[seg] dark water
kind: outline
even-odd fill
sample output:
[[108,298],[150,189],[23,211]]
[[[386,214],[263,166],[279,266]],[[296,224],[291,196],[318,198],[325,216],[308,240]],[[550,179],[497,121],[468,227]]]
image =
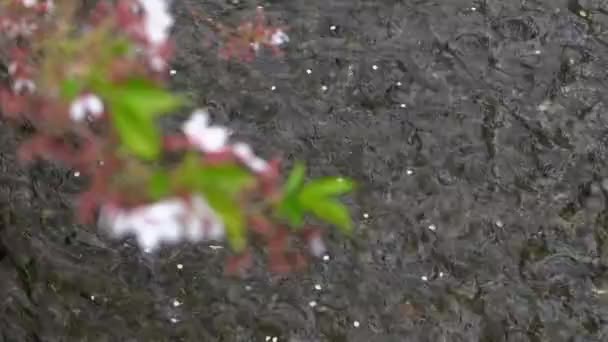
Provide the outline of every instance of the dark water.
[[285,60],[263,58],[250,66],[217,61],[214,48],[204,44],[210,30],[191,16],[191,10],[202,11],[224,22],[235,22],[254,13],[256,1],[176,1],[178,53],[174,86],[209,106],[216,122],[227,123],[268,157],[279,151],[288,159],[305,159],[314,175],[345,174],[361,182],[360,192],[349,200],[358,225],[354,241],[330,235],[331,258],[316,262],[309,273],[271,279],[260,262],[245,282],[222,277],[224,250],[201,246],[167,249],[157,259],[144,256],[128,242],[115,242],[70,222],[71,199],[80,184],[71,174],[46,165],[25,170],[14,163],[15,135],[1,125],[0,198],[3,202],[0,238],[0,341],[426,341],[433,342],[474,341],[608,341],[608,202],[608,114],[606,106],[608,71],[608,1],[508,0],[367,1],[349,0],[268,1],[264,5],[275,22],[289,24],[291,40]]

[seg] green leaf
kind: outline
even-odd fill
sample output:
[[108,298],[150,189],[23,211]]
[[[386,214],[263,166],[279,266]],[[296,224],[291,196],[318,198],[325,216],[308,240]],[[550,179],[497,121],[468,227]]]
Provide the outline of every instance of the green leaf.
[[112,120],[122,141],[131,152],[144,159],[156,159],[160,153],[161,141],[160,134],[153,121],[158,114],[167,112],[178,108],[183,102],[181,98],[163,89],[144,79],[133,79],[117,84],[110,84],[99,69],[90,74],[90,81],[95,92],[99,94],[107,101],[112,112]]
[[254,180],[253,176],[238,166],[230,164],[215,166],[204,165],[199,155],[194,153],[186,155],[186,156],[181,164],[173,175],[176,179],[179,186],[188,188],[199,192],[205,197],[212,208],[221,218],[225,226],[227,238],[232,249],[237,252],[242,251],[246,245],[245,217],[235,196]]
[[153,120],[160,113],[164,113],[175,109],[183,103],[182,99],[144,79],[133,79],[117,84],[108,83],[103,74],[97,73],[91,74],[91,82],[94,88],[109,104],[112,114],[112,121],[122,141],[131,152],[142,158],[150,160],[156,159],[160,155],[161,141],[160,134]]
[[159,157],[161,149],[161,138],[156,126],[152,120],[135,112],[130,108],[126,106],[122,106],[117,103],[113,103],[113,110],[112,121],[116,129],[121,140],[129,151],[138,157],[149,160],[153,160]]
[[243,189],[254,181],[254,178],[246,171],[236,165],[223,165],[221,166],[207,166],[200,168],[194,180],[197,188],[205,195],[213,209],[219,214],[225,225],[228,240],[233,250],[239,252],[245,248],[246,242],[244,217],[235,198]]
[[287,221],[292,228],[297,228],[301,227],[304,222],[304,211],[302,207],[295,196],[289,196],[291,197],[284,198],[278,207],[277,212],[278,216],[283,219]]
[[150,177],[148,190],[150,195],[153,199],[158,200],[166,196],[170,189],[171,183],[169,174],[161,170],[156,172]]
[[300,193],[299,196],[300,201],[304,203],[314,202],[318,200],[345,194],[352,191],[354,187],[354,183],[352,180],[339,177],[331,177],[314,180],[306,184]]
[[131,46],[127,40],[123,39],[117,39],[112,42],[110,49],[109,49],[114,57],[117,57],[126,55],[129,51],[131,47]]
[[202,192],[211,207],[221,218],[225,226],[227,239],[231,247],[235,252],[239,252],[243,251],[247,244],[246,240],[245,221],[244,215],[237,204],[227,194],[220,192],[211,190],[202,191]]
[[82,84],[76,79],[72,78],[68,78],[63,81],[61,85],[61,95],[64,99],[69,100],[71,100],[78,96],[82,89]]
[[343,232],[347,234],[351,233],[353,224],[347,207],[339,201],[327,199],[329,200],[315,202],[307,207],[316,217],[339,228]]
[[288,222],[292,228],[298,228],[304,223],[304,212],[297,197],[298,193],[302,186],[305,176],[305,167],[303,163],[298,162],[293,167],[283,188],[283,192],[281,200],[277,208],[277,215]]
[[235,164],[213,165],[204,165],[198,153],[188,153],[174,175],[180,186],[202,190],[210,190],[223,192],[231,196],[238,194],[245,188],[253,184],[255,180],[254,176],[246,170]]
[[289,175],[285,185],[283,191],[284,196],[288,196],[296,193],[301,187],[304,181],[305,173],[306,169],[303,163],[298,162],[294,166],[292,170]]
[[164,114],[178,108],[186,101],[181,97],[173,94],[167,90],[163,89],[144,79],[132,79],[113,86],[110,92],[114,102],[119,102],[128,107],[139,115],[154,117],[160,114]]
[[195,153],[186,154],[181,163],[176,169],[172,177],[177,181],[177,186],[189,188],[196,188],[196,180],[199,169],[200,171],[201,164],[199,155]]
[[241,167],[235,164],[225,164],[227,165],[210,166],[206,166],[201,169],[197,176],[197,182],[201,188],[212,188],[233,195],[238,193],[248,186],[253,185],[254,177],[247,171]]

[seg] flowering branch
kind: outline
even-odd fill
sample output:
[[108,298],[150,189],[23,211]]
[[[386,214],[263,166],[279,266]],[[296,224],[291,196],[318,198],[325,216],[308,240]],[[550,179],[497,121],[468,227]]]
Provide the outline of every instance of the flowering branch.
[[[305,182],[305,166],[297,164],[283,185],[278,159],[268,161],[256,155],[247,143],[232,142],[228,128],[211,124],[209,115],[205,110],[196,109],[183,125],[181,133],[163,136],[156,126],[156,119],[187,104],[183,96],[168,92],[163,86],[174,47],[169,32],[174,21],[166,0],[136,0],[98,1],[84,26],[74,26],[76,8],[62,3],[58,7],[50,0],[12,0],[0,2],[0,32],[8,38],[8,72],[11,83],[0,87],[1,112],[4,119],[14,123],[31,122],[36,130],[18,149],[20,160],[47,159],[78,170],[91,179],[88,188],[80,194],[77,213],[81,223],[97,223],[116,238],[133,235],[142,249],[151,252],[162,245],[226,239],[237,254],[227,262],[227,272],[238,272],[251,261],[250,239],[256,237],[264,243],[274,272],[283,272],[300,268],[306,264],[304,254],[290,247],[292,238],[304,239],[312,256],[325,253],[320,229],[305,226],[305,217],[310,214],[347,232],[353,227],[348,210],[337,198],[353,190],[353,182],[342,178],[326,178]],[[258,8],[256,19],[231,30],[219,25],[214,25],[226,42],[220,49],[220,57],[251,61],[262,48],[269,48],[278,55],[282,53],[281,46],[290,41],[284,29],[268,25],[262,9]]]

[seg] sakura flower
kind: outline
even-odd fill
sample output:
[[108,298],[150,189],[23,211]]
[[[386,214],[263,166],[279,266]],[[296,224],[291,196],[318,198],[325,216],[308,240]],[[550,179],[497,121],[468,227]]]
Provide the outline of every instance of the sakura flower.
[[19,68],[19,64],[16,62],[11,62],[9,65],[8,69],[9,75],[14,76],[12,75],[16,74]]
[[269,167],[268,163],[264,160],[255,155],[249,145],[242,143],[237,143],[233,146],[232,150],[236,157],[251,170],[256,173],[262,173],[268,169]]
[[49,12],[54,8],[54,4],[53,0],[45,0],[41,1],[35,0],[21,0],[20,2],[24,7],[29,8],[35,8],[40,12],[44,13]]
[[182,203],[176,200],[167,200],[161,202],[128,211],[117,208],[109,207],[102,208],[100,219],[100,223],[108,229],[116,238],[120,238],[130,234],[134,235],[140,247],[144,250],[154,250],[162,241],[176,243],[180,238],[180,227],[178,217],[183,211]]
[[104,106],[102,100],[97,96],[93,94],[85,94],[73,101],[70,107],[70,117],[73,121],[78,122],[82,121],[86,119],[89,114],[94,118],[99,118],[104,111]]
[[21,18],[19,21],[9,20],[11,19],[6,19],[2,21],[1,26],[2,30],[6,33],[9,38],[14,38],[20,36],[28,36],[34,33],[34,32],[38,27],[36,23],[26,20],[25,18]]
[[193,196],[190,201],[190,214],[188,215],[185,233],[189,241],[196,242],[204,240],[211,240],[220,241],[224,236],[224,226],[222,221],[209,205],[203,197],[199,196]]
[[139,2],[145,12],[144,29],[147,38],[150,44],[155,45],[162,44],[167,40],[171,26],[173,25],[174,21],[169,10],[169,5],[167,0],[140,0]]
[[13,91],[16,93],[22,93],[26,91],[32,93],[36,90],[36,86],[34,82],[33,81],[29,79],[19,78],[14,81],[13,86]]
[[322,255],[326,252],[326,247],[321,237],[319,236],[313,236],[309,241],[309,249],[311,254],[316,257],[320,257]]
[[327,248],[323,240],[321,232],[317,229],[307,229],[303,231],[305,241],[307,242],[310,254],[316,257],[319,257],[326,253]]
[[182,127],[184,133],[189,144],[193,145],[202,152],[209,153],[225,152],[234,157],[242,164],[256,174],[263,174],[271,171],[271,166],[267,161],[255,155],[250,146],[247,144],[240,142],[232,144],[228,144],[228,140],[230,133],[227,128],[220,126],[211,126],[209,123],[209,115],[207,111],[199,109],[192,113],[190,119],[186,121]]
[[100,218],[100,225],[107,229],[114,237],[119,238],[129,235],[133,235],[141,249],[147,251],[155,251],[162,243],[175,244],[183,241],[198,242],[205,240],[221,240],[224,235],[224,224],[202,196],[194,196],[188,201],[178,198],[171,198],[155,203],[129,210],[119,208],[109,205],[102,207]]
[[207,111],[203,110],[196,110],[191,116],[189,120],[184,123],[182,130],[191,144],[195,146],[204,152],[217,152],[225,148],[229,136],[229,132],[225,127],[209,125],[209,115]]
[[271,35],[270,40],[270,44],[274,46],[279,46],[289,42],[289,37],[283,30],[279,29],[278,29]]
[[38,0],[22,0],[21,2],[24,7],[30,8],[36,6],[38,2],[36,1]]

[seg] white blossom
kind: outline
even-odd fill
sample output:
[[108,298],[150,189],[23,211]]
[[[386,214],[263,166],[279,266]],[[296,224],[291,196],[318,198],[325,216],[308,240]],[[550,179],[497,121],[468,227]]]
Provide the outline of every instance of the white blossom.
[[277,30],[272,34],[270,39],[270,43],[275,46],[279,46],[289,42],[289,36],[283,31],[279,29],[280,30]]
[[70,106],[70,118],[74,121],[79,122],[85,120],[89,114],[94,118],[99,118],[104,111],[104,106],[102,100],[97,96],[93,94],[86,94],[81,96],[74,100]]
[[207,153],[220,151],[224,149],[229,149],[239,160],[242,163],[254,173],[262,173],[268,170],[269,166],[268,162],[254,154],[250,146],[245,143],[239,142],[229,145],[228,141],[230,134],[229,130],[225,127],[221,126],[212,126],[209,122],[209,115],[207,111],[200,109],[193,112],[191,116],[182,126],[182,130],[191,144],[198,148],[201,151]]
[[224,235],[224,224],[202,196],[193,196],[189,202],[179,198],[172,198],[133,209],[128,210],[110,206],[102,207],[100,217],[100,225],[109,231],[114,237],[119,238],[129,235],[133,235],[142,250],[152,251],[158,248],[162,243],[175,244],[183,241],[196,242],[207,240],[221,240]]
[[35,92],[36,88],[35,82],[31,81],[33,80],[20,78],[20,79],[15,80],[13,84],[13,91],[17,93],[21,93],[25,91],[29,91],[31,93]]
[[19,66],[17,62],[11,62],[9,65],[8,70],[10,76],[11,74],[11,76],[15,74],[19,68]]
[[254,172],[261,173],[265,171],[269,166],[267,162],[261,158],[255,155],[249,145],[242,143],[236,143],[233,147],[233,151],[236,156],[250,169]]
[[321,236],[315,235],[309,241],[309,249],[311,254],[316,257],[319,257],[325,253],[327,249],[326,248],[325,244],[322,239]]
[[28,8],[33,7],[37,5],[37,0],[22,0],[22,2],[23,6],[28,7]]
[[164,43],[168,38],[170,29],[174,22],[174,20],[169,9],[169,4],[167,0],[140,0],[139,2],[145,12],[144,29],[146,36],[151,44],[156,45]]
[[228,131],[225,127],[209,125],[209,116],[207,111],[203,110],[197,110],[192,114],[190,118],[182,127],[184,133],[190,142],[204,152],[216,152],[226,147],[229,135]]
[[153,70],[159,72],[164,70],[167,65],[167,62],[161,57],[157,55],[151,54],[150,53],[149,60],[149,64]]

